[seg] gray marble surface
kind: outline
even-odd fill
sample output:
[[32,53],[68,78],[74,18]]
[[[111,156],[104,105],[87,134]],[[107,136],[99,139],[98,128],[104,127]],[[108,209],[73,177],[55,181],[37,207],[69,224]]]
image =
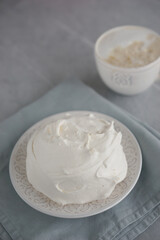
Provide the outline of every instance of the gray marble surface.
[[[2,121],[17,111],[21,108],[37,99],[50,89],[60,82],[70,77],[77,77],[93,88],[99,93],[114,103],[148,124],[160,132],[160,81],[155,82],[151,88],[142,94],[131,97],[123,96],[116,94],[108,89],[102,82],[97,72],[94,61],[93,50],[94,44],[99,35],[110,28],[120,25],[140,25],[148,27],[160,33],[160,0],[89,0],[85,1],[63,0],[56,0],[52,1],[46,0],[1,0],[0,3],[0,121]],[[160,240],[160,220],[158,220],[142,234],[136,240],[149,240],[152,238],[155,240]]]

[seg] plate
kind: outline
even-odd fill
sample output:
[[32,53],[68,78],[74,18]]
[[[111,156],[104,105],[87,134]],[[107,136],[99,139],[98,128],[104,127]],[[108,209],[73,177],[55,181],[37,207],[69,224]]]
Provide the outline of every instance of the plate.
[[128,165],[128,170],[126,178],[121,183],[117,184],[114,190],[110,196],[104,200],[100,200],[91,202],[84,204],[70,204],[62,206],[56,203],[47,197],[43,194],[34,189],[32,185],[28,181],[26,173],[26,149],[28,141],[35,130],[42,128],[47,124],[51,122],[60,118],[63,118],[66,113],[62,113],[51,116],[42,120],[34,125],[23,134],[16,144],[12,152],[10,160],[9,169],[11,181],[16,191],[21,198],[29,205],[35,209],[43,213],[53,216],[65,218],[77,218],[86,217],[100,213],[109,209],[117,204],[125,198],[134,187],[139,177],[141,171],[142,163],[142,157],[140,148],[138,143],[136,139],[129,129],[121,123],[115,119],[109,116],[99,113],[84,111],[74,111],[72,112],[66,112],[75,115],[79,115],[85,114],[92,113],[109,121],[114,121],[115,129],[122,132],[122,143],[124,151],[125,152]]

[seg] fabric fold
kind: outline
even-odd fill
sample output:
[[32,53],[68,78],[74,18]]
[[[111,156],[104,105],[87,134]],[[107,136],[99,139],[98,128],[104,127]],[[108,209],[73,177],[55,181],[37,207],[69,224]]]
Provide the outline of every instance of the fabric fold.
[[[159,182],[160,172],[160,134],[148,126],[99,95],[93,90],[78,80],[74,80],[65,81],[57,86],[31,105],[27,106],[0,124],[0,137],[1,141],[0,148],[0,222],[1,226],[0,230],[0,238],[5,239],[22,240],[43,240],[45,239],[50,240],[54,239],[59,240],[63,239],[68,240],[85,240],[132,240],[148,228],[160,215],[160,186]],[[74,110],[86,110],[100,112],[112,116],[124,124],[133,132],[139,143],[142,151],[143,161],[142,173],[135,187],[125,199],[113,208],[100,214],[91,217],[80,219],[65,219],[48,216],[37,211],[28,206],[17,194],[13,188],[10,181],[8,169],[8,165],[11,152],[16,142],[23,133],[31,126],[38,121],[48,116],[61,112]]]

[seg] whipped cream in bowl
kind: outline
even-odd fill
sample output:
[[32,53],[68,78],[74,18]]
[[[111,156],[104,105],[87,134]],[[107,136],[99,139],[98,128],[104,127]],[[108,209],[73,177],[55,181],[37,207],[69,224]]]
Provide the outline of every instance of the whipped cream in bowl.
[[26,168],[28,180],[33,186],[33,187],[47,196],[54,201],[62,205],[69,204],[82,204],[96,200],[103,199],[109,197],[118,183],[125,179],[127,172],[127,161],[121,143],[122,137],[122,133],[115,130],[113,121],[109,122],[104,119],[93,114],[82,115],[76,116],[69,115],[50,123],[41,129],[36,131],[32,136],[28,143],[27,149]]
[[123,124],[109,116],[97,112],[81,111],[73,111],[54,115],[42,120],[34,125],[24,133],[15,146],[12,152],[9,169],[11,181],[16,191],[23,200],[32,207],[41,212],[54,216],[66,218],[75,218],[91,216],[104,211],[112,207],[117,204],[128,195],[135,185],[141,172],[142,160],[140,148],[134,136]]

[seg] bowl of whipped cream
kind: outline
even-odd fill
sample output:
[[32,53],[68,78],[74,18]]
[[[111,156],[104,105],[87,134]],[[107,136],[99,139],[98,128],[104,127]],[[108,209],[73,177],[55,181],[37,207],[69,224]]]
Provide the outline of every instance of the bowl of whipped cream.
[[54,216],[69,218],[87,217],[104,211],[116,205],[124,198],[128,195],[135,185],[139,177],[141,171],[142,161],[141,151],[137,141],[133,135],[123,124],[109,116],[100,113],[85,111],[73,111],[54,115],[42,120],[34,125],[24,133],[15,146],[12,153],[10,161],[10,173],[11,181],[16,191],[24,201],[34,208],[44,213]]
[[137,94],[145,90],[151,86],[159,77],[160,67],[160,36],[155,32],[150,29],[138,26],[122,26],[111,29],[100,36],[96,42],[95,47],[95,59],[98,71],[102,79],[107,86],[111,89],[118,93],[128,95],[132,95]]

